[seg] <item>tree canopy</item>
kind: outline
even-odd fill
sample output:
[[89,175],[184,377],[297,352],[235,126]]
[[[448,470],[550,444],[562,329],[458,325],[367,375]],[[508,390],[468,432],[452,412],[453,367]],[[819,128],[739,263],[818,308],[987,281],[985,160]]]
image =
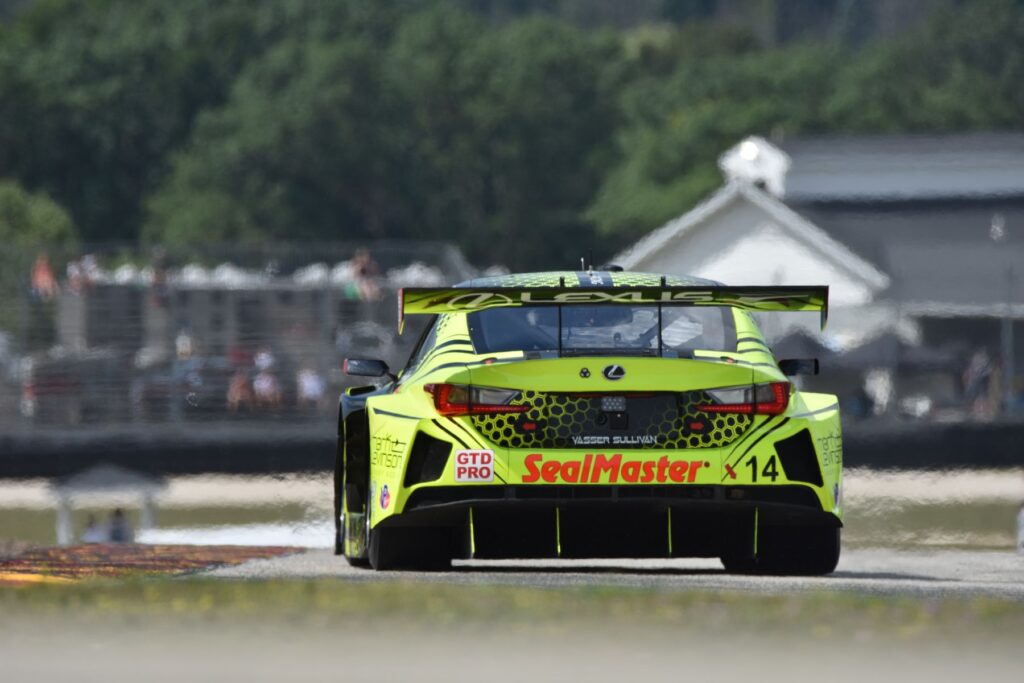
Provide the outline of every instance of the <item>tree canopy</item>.
[[31,248],[41,244],[62,246],[72,244],[76,241],[76,231],[72,220],[66,211],[44,194],[28,192],[13,180],[0,180],[0,244],[7,246]]
[[500,262],[515,268],[566,266],[591,248],[600,259],[689,208],[720,181],[714,160],[744,135],[1020,129],[1024,114],[1024,6],[1015,0],[949,3],[928,22],[895,38],[872,34],[870,18],[839,3],[829,14],[835,41],[771,41],[746,26],[713,21],[716,3],[649,2],[641,11],[662,23],[621,20],[621,3],[602,3],[600,12],[621,28],[590,28],[580,2],[524,1],[515,12],[481,0],[418,2],[410,0],[220,0],[34,0],[0,28],[0,174],[17,181],[30,198],[43,193],[68,212],[82,239],[178,244],[218,241],[431,238],[453,240],[478,264]]

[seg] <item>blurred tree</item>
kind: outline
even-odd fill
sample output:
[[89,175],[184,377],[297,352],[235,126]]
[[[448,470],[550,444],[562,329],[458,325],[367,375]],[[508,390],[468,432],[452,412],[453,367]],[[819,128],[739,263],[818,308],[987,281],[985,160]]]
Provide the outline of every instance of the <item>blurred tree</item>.
[[392,38],[375,42],[360,31],[340,39],[281,44],[245,71],[224,107],[200,116],[191,144],[176,158],[169,182],[152,198],[146,238],[168,242],[277,238],[342,239],[421,237],[455,239],[474,259],[504,261],[516,266],[561,262],[567,250],[577,254],[589,238],[589,225],[579,217],[600,181],[602,150],[608,150],[614,124],[612,98],[600,88],[602,67],[618,48],[614,40],[593,37],[553,20],[532,18],[489,30],[473,17],[443,6],[404,17]]
[[[434,204],[438,198],[454,209],[454,226],[465,249],[478,260],[504,261],[515,267],[564,266],[575,261],[592,243],[591,227],[581,216],[593,196],[610,153],[615,123],[614,98],[602,76],[606,65],[618,58],[618,45],[601,34],[589,35],[558,22],[539,17],[509,24],[482,40],[478,40],[461,56],[458,81],[462,94],[462,111],[470,125],[459,137],[459,159],[441,162],[438,178],[448,171],[453,183],[436,184],[428,190]],[[433,235],[444,235],[446,221],[435,225]],[[435,169],[436,163],[428,163],[423,168]]]
[[142,198],[162,180],[169,152],[182,144],[199,109],[222,101],[240,68],[253,56],[286,35],[301,41],[300,25],[321,14],[317,3],[304,0],[269,0],[256,6],[244,0],[225,0],[215,3],[197,0],[37,0],[0,34],[0,170],[21,180],[27,187],[45,189],[71,211],[87,240],[135,238]]
[[854,131],[938,131],[971,129],[1020,128],[1024,123],[1024,10],[1024,3],[1017,0],[975,0],[959,8],[943,10],[923,29],[865,52],[837,75],[835,91],[828,104],[829,123],[836,129]]
[[33,248],[41,246],[68,245],[75,243],[77,239],[74,223],[66,211],[43,193],[29,193],[14,180],[0,180],[0,242],[7,248]]
[[[691,205],[719,183],[716,156],[743,135],[1017,128],[1024,117],[1024,5],[1021,0],[915,0],[914,6],[948,8],[925,28],[910,33],[891,27],[913,25],[893,0],[716,0],[589,3],[578,0],[439,0],[425,3],[406,0],[220,0],[34,0],[0,27],[0,173],[66,207],[85,240],[136,239],[143,228],[148,241],[426,237],[456,240],[476,262],[503,261],[516,268],[566,265],[592,246],[603,256]],[[818,40],[778,49],[765,44],[808,36],[814,25]],[[627,30],[580,30],[578,24],[633,26]],[[892,30],[891,43],[876,39]]]
[[722,181],[715,164],[719,153],[747,134],[787,134],[821,130],[824,105],[840,60],[830,48],[809,46],[769,52],[749,50],[743,42],[737,42],[732,53],[708,51],[704,60],[681,60],[674,72],[666,77],[654,75],[637,79],[622,92],[624,123],[618,134],[620,161],[607,176],[589,212],[603,234],[632,240],[691,206]]
[[400,190],[402,171],[394,162],[394,146],[404,137],[394,124],[396,108],[383,91],[377,52],[366,38],[351,37],[330,44],[321,40],[290,42],[275,49],[248,69],[233,89],[227,105],[200,115],[192,141],[174,161],[172,177],[150,202],[150,218],[144,232],[146,239],[171,243],[187,243],[201,240],[252,241],[270,238],[340,239],[379,236],[399,237],[406,226],[408,202]]
[[[14,180],[0,180],[0,244],[5,245],[0,251],[0,331],[21,331],[21,341],[29,348],[44,347],[52,343],[55,335],[52,298],[56,292],[56,263],[51,262],[47,250],[63,247],[73,247],[77,241],[75,226],[67,212],[43,193],[30,193]],[[36,270],[44,264],[49,273],[49,288]],[[30,296],[33,287],[44,289]],[[33,259],[39,259],[34,267]]]

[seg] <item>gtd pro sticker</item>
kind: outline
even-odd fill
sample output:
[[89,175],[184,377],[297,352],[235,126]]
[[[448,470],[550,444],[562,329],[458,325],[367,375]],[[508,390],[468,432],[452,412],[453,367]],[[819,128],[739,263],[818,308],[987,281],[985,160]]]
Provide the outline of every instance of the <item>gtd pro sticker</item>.
[[456,483],[471,482],[475,483],[484,482],[494,482],[494,452],[490,450],[457,450],[455,456],[455,473]]

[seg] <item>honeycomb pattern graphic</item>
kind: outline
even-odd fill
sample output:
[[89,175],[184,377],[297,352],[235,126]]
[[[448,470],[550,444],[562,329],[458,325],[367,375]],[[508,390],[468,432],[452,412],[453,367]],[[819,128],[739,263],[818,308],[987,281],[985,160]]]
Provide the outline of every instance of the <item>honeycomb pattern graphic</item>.
[[[611,448],[650,449],[683,449],[718,448],[734,442],[751,427],[752,416],[737,414],[709,414],[698,411],[696,407],[711,402],[711,398],[701,391],[672,394],[675,400],[634,398],[627,396],[627,410],[630,422],[628,430],[608,431],[607,416],[601,411],[601,397],[525,391],[521,397],[513,401],[513,405],[531,405],[530,409],[523,413],[475,415],[471,418],[474,427],[486,438],[497,446],[507,448],[596,448],[593,444],[575,444],[572,437],[615,435],[630,437],[654,437],[653,443],[621,445],[607,444]],[[696,432],[689,427],[692,422],[702,422],[706,428]],[[537,424],[535,431],[525,431],[520,425],[524,422]]]
[[438,320],[436,326],[436,332],[439,339],[444,333],[448,331],[449,327],[453,327],[455,323],[455,316],[451,314],[443,314],[438,316]]
[[[659,287],[661,283],[661,276],[655,274],[627,272],[612,273],[613,286],[622,287]],[[713,284],[709,280],[693,277],[666,276],[666,286],[699,286]]]
[[[563,277],[566,289],[580,287],[577,271],[550,271],[533,273],[516,274],[479,278],[461,283],[458,287],[482,288],[493,287],[558,287]],[[660,287],[662,276],[658,274],[637,272],[611,272],[612,285],[618,287]],[[666,286],[700,286],[717,284],[712,281],[694,277],[666,276]]]
[[566,287],[578,287],[578,279],[575,272],[569,271],[551,271],[543,272],[505,275],[473,279],[458,286],[463,287],[481,288],[492,287],[557,287],[560,283],[560,278],[564,278]]

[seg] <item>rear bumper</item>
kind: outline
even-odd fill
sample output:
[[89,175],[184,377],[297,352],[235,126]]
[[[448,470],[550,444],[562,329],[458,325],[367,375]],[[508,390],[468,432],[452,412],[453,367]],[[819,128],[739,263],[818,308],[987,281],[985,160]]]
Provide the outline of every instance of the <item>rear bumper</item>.
[[450,530],[459,557],[483,559],[524,558],[648,557],[655,558],[749,555],[755,551],[758,527],[841,527],[839,517],[822,509],[817,496],[810,487],[795,485],[764,486],[594,485],[539,486],[535,485],[485,486],[426,486],[411,493],[402,512],[379,522],[384,527],[442,527]]
[[771,508],[780,511],[789,510],[794,513],[817,513],[838,519],[822,510],[818,497],[810,487],[797,485],[759,486],[669,485],[537,485],[480,486],[465,485],[423,487],[412,492],[405,505],[404,514],[463,507],[515,507],[532,504],[565,506],[602,504],[635,503],[667,507],[682,505]]

